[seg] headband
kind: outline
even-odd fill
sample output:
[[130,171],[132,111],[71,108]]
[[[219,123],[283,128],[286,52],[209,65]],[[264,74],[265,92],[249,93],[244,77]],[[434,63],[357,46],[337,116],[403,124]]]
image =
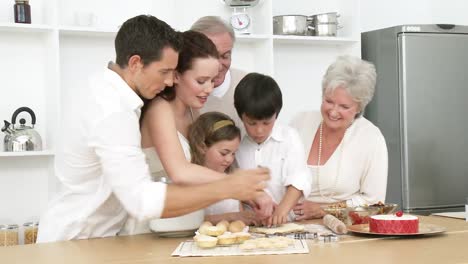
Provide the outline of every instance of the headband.
[[216,122],[215,122],[213,126],[213,132],[214,132],[219,129],[225,127],[225,126],[234,125],[233,121],[229,120],[221,120]]

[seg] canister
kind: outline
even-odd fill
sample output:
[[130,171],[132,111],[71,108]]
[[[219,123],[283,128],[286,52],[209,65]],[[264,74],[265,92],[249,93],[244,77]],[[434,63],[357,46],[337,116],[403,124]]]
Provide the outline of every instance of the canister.
[[32,244],[36,243],[37,236],[38,230],[38,222],[28,222],[23,224],[24,234],[24,244]]
[[14,224],[10,224],[12,225],[0,225],[0,246],[7,246],[18,245],[18,225]]

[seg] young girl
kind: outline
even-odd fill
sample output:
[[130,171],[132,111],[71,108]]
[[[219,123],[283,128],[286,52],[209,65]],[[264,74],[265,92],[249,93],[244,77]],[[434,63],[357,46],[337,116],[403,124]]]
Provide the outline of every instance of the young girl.
[[[188,136],[192,163],[201,165],[218,172],[223,173],[232,171],[235,158],[235,153],[239,146],[241,137],[240,130],[229,116],[219,112],[208,112],[203,114],[190,126]],[[241,220],[247,224],[256,224],[254,212],[249,210],[243,210],[241,204],[238,200],[226,199],[210,206],[205,209],[205,220],[216,223],[222,220],[232,221],[237,220]]]

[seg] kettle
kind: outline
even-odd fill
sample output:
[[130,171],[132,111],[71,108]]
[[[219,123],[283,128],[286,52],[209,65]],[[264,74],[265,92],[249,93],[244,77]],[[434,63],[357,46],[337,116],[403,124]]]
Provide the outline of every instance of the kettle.
[[[0,130],[6,134],[4,140],[4,151],[10,152],[33,151],[38,151],[42,150],[42,141],[41,137],[38,132],[34,130],[34,126],[36,122],[36,117],[34,113],[30,108],[26,107],[19,107],[13,114],[10,123],[4,119],[4,127]],[[31,115],[32,121],[31,120],[32,126],[25,125],[26,121],[23,117],[19,121],[20,125],[15,127],[17,115],[22,112],[27,112]]]

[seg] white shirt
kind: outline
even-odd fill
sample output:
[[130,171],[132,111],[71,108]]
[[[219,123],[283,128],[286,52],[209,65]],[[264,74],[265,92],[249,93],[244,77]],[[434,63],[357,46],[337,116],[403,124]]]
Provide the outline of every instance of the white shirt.
[[255,143],[248,135],[243,138],[236,154],[236,159],[240,168],[245,169],[257,168],[259,165],[270,169],[270,179],[267,185],[266,192],[271,195],[275,203],[279,203],[283,198],[289,185],[290,185],[303,192],[304,197],[309,196],[311,185],[311,177],[307,168],[305,156],[304,157],[303,145],[297,133],[293,128],[275,123],[270,136],[261,144]]
[[[311,193],[306,199],[318,203],[332,203],[342,201],[346,201],[348,206],[356,206],[366,204],[372,204],[380,201],[384,202],[386,193],[388,162],[388,155],[385,140],[379,129],[369,121],[363,117],[358,117],[347,130],[342,141],[335,151],[326,163],[319,167],[319,177],[317,177],[317,165],[309,166],[313,179]],[[319,111],[298,114],[290,124],[298,130],[304,144],[304,152],[307,157],[312,145],[313,139],[319,127],[322,117]]]
[[[170,180],[157,153],[156,149],[154,147],[151,147],[143,149],[146,159],[147,164],[148,163],[152,178],[153,181],[166,182],[167,184]],[[129,216],[127,220],[119,235],[131,235],[149,233],[151,232],[150,226],[150,222],[153,221],[157,226],[159,219],[152,219],[138,220],[137,218]],[[191,159],[190,146],[188,141],[183,134],[177,131],[178,138],[183,150],[185,158],[190,162]],[[164,222],[174,220],[178,218],[182,220],[184,216],[179,216],[181,217],[167,218],[160,221]]]
[[164,206],[166,190],[166,184],[152,182],[141,146],[141,137],[139,127],[140,109],[144,103],[117,73],[106,69],[102,77],[91,83],[86,102],[79,102],[82,110],[79,117],[68,121],[72,123],[69,128],[63,128],[63,148],[56,158],[56,174],[62,185],[62,190],[50,204],[48,209],[41,218],[38,238],[39,242],[113,236],[121,229],[127,217],[127,212],[139,219],[143,219],[160,216]]
[[225,79],[224,79],[223,83],[216,87],[211,94],[213,96],[220,98],[222,98],[230,88],[231,86],[231,74],[230,70],[228,70],[225,75]]

